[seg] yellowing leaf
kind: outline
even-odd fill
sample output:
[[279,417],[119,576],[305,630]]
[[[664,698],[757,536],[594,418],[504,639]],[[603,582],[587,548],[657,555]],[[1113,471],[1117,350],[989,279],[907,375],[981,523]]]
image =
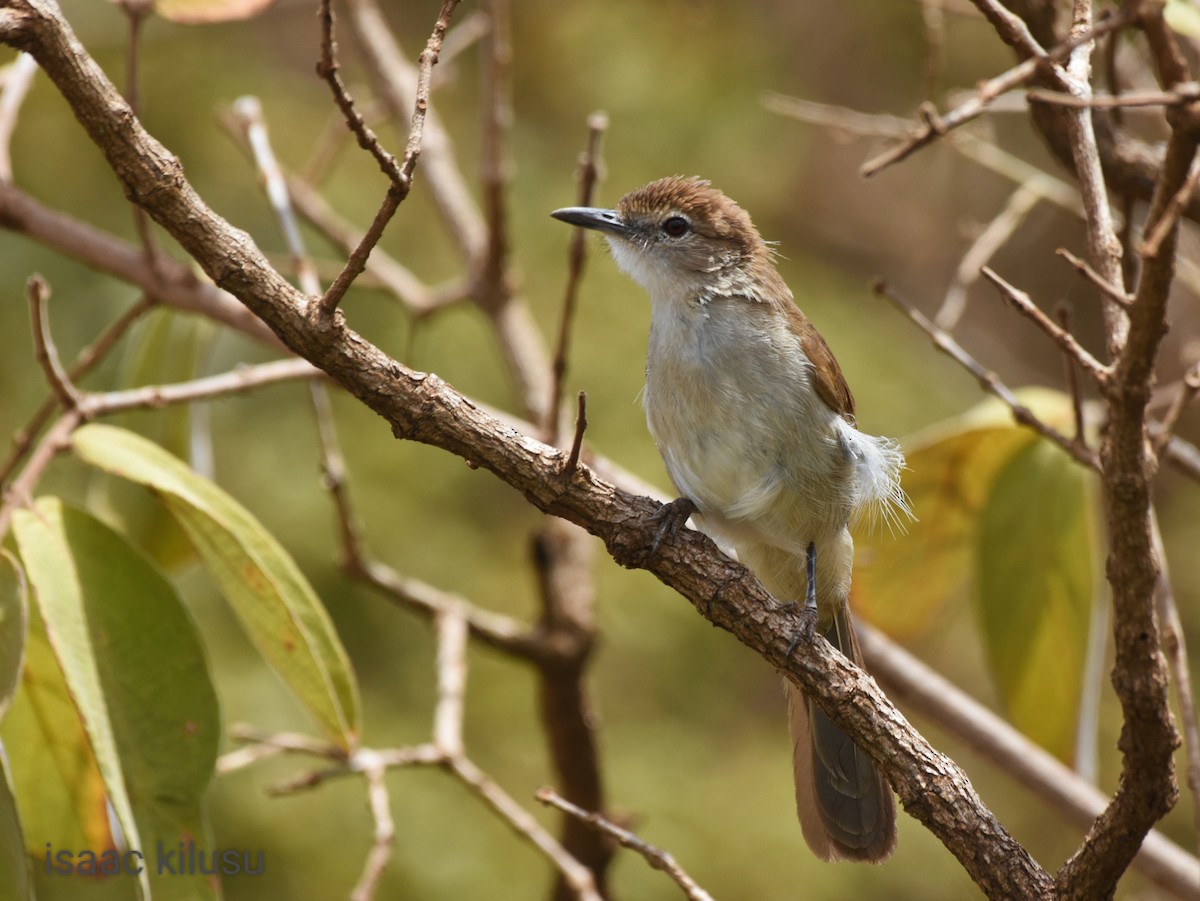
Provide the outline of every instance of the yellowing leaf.
[[[103,776],[108,796],[131,849],[152,857],[158,847],[175,848],[193,841],[201,849],[208,842],[200,804],[214,770],[219,736],[217,704],[198,637],[172,586],[124,538],[87,514],[48,497],[14,519],[14,531],[53,646]],[[145,863],[138,879],[155,901],[216,898],[216,888],[203,873],[173,873]]]
[[[857,614],[895,638],[919,636],[938,622],[940,611],[952,600],[965,598],[976,574],[979,519],[997,475],[1012,457],[1040,439],[1032,430],[1017,425],[1008,406],[989,397],[964,414],[932,428],[904,443],[907,464],[901,480],[917,519],[907,523],[905,533],[896,535],[878,529],[856,535],[853,603]],[[1045,421],[1067,429],[1073,417],[1070,400],[1060,393],[1039,389],[1018,391],[1019,399]]]
[[115,846],[106,812],[104,786],[79,715],[73,702],[35,604],[30,608],[29,630],[21,682],[10,709],[0,726],[30,855],[45,856],[47,843],[56,848],[106,850]]

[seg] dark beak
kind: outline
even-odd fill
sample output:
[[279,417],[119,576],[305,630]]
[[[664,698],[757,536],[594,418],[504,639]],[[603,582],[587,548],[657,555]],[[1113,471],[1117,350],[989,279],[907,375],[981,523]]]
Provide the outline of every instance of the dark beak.
[[628,234],[629,228],[616,210],[584,207],[569,207],[557,210],[551,213],[552,217],[572,225],[621,236]]

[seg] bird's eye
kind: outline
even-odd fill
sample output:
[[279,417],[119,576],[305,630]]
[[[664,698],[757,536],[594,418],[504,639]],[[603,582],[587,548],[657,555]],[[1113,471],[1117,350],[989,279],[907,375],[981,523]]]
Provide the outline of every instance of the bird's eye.
[[678,238],[687,234],[691,228],[689,221],[684,217],[679,215],[675,215],[664,220],[661,227],[663,232],[670,237],[674,238]]

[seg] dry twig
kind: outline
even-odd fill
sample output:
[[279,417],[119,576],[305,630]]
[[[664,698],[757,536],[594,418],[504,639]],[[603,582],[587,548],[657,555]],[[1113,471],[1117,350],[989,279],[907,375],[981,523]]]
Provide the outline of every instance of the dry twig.
[[586,810],[571,803],[550,788],[541,788],[537,793],[536,798],[544,804],[557,808],[568,815],[586,823],[623,846],[639,853],[653,868],[666,872],[679,886],[690,901],[713,901],[712,896],[698,885],[678,864],[671,854],[645,842],[634,833],[616,825],[598,813]]

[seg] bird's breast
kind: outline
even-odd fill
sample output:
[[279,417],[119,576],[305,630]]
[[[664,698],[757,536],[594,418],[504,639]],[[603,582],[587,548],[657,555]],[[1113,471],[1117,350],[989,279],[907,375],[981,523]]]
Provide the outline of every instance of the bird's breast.
[[664,305],[654,309],[648,351],[645,402],[648,423],[676,489],[696,502],[702,512],[733,522],[752,522],[789,531],[825,532],[842,528],[850,512],[842,500],[852,468],[839,441],[838,416],[819,399],[810,380],[810,367],[797,341],[783,328],[775,329],[771,310],[740,298],[719,298],[703,303]]

